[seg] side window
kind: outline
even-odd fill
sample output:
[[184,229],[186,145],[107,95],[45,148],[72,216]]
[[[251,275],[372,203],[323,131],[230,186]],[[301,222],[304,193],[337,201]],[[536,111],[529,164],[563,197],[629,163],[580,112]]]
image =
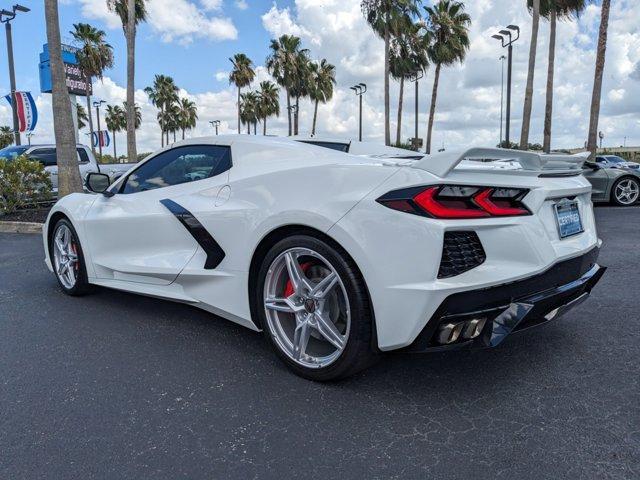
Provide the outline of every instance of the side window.
[[56,155],[56,148],[42,148],[40,149],[36,149],[29,153],[28,155],[31,159],[36,160],[43,164],[45,167],[52,166],[56,166],[57,162]]
[[82,163],[89,163],[90,160],[89,159],[87,152],[82,148],[77,148],[77,153],[79,158],[79,162]]
[[124,182],[120,192],[126,194],[144,191],[201,180],[221,174],[231,168],[231,156],[230,147],[207,145],[195,145],[178,147],[164,152],[154,157],[132,172]]
[[305,143],[334,150],[336,150],[344,153],[348,153],[349,149],[349,144],[340,143],[336,142],[316,141],[309,141],[301,140],[302,143]]

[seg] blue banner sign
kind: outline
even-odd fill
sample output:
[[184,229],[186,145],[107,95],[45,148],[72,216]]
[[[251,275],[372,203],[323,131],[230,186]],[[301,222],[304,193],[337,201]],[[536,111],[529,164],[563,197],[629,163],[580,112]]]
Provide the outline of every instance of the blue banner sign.
[[[85,96],[87,83],[85,77],[78,64],[76,53],[78,49],[72,46],[62,44],[62,57],[64,65],[67,86],[69,94],[76,95]],[[40,60],[39,66],[40,88],[42,93],[52,93],[52,85],[49,52],[48,44],[43,44],[43,51],[39,54]],[[89,82],[89,95],[92,95],[92,86]]]

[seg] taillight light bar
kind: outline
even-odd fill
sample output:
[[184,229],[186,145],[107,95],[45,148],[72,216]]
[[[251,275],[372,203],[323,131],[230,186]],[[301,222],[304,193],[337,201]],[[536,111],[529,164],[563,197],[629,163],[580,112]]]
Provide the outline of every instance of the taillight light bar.
[[392,191],[377,199],[379,203],[390,208],[408,213],[442,219],[471,219],[530,215],[531,213],[521,201],[529,190],[516,188],[462,186],[456,185],[442,185],[440,186],[428,186],[414,187]]

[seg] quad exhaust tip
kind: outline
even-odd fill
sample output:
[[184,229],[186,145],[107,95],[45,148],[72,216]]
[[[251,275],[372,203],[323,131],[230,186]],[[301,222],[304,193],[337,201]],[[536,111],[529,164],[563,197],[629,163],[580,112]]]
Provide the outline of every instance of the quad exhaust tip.
[[470,340],[478,337],[482,331],[486,323],[486,317],[482,317],[480,318],[474,318],[466,321],[454,323],[444,323],[439,326],[436,338],[437,342],[442,345],[452,344],[460,339],[465,340]]

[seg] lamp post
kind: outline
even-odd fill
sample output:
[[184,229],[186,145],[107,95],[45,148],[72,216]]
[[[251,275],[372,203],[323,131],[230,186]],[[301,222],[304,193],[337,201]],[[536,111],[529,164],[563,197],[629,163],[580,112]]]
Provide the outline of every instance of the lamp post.
[[520,38],[520,30],[519,26],[513,25],[508,25],[506,29],[501,30],[498,34],[493,35],[492,38],[499,40],[503,48],[508,48],[508,61],[506,113],[505,142],[508,148],[510,144],[510,131],[511,109],[511,97],[512,75],[513,44]]
[[504,61],[507,57],[503,55],[499,58],[501,61],[501,71],[502,69],[501,78],[501,97],[500,120],[500,141],[499,146],[502,147],[503,145],[503,124],[504,102]]
[[31,138],[34,134],[34,133],[30,131],[26,133],[26,135],[28,142],[29,147],[31,144]]
[[602,151],[603,145],[603,141],[605,136],[603,132],[601,130],[598,134],[598,135],[600,142],[600,148]]
[[420,147],[420,144],[418,134],[418,123],[419,101],[419,79],[423,78],[424,74],[423,70],[418,70],[409,76],[409,81],[415,82],[415,126],[414,124],[415,129],[413,143],[417,151]]
[[13,120],[14,140],[16,145],[21,145],[18,117],[15,93],[16,89],[13,51],[12,38],[11,22],[15,17],[17,12],[30,12],[29,8],[17,4],[13,6],[11,11],[5,10],[0,11],[0,21],[5,24],[7,46],[8,64],[9,68],[10,86],[12,113]]
[[100,125],[100,118],[99,109],[102,104],[106,103],[106,101],[102,100],[99,101],[95,101],[94,100],[93,105],[96,109],[97,125],[97,138],[96,138],[99,149],[99,153],[101,160],[102,158],[102,147],[100,139],[101,128]]
[[367,87],[365,83],[360,83],[356,85],[349,88],[354,91],[354,92],[359,98],[359,141],[362,141],[362,116],[363,94],[367,92]]
[[215,134],[217,137],[218,133],[218,128],[221,122],[220,120],[214,120],[209,122],[215,129]]

